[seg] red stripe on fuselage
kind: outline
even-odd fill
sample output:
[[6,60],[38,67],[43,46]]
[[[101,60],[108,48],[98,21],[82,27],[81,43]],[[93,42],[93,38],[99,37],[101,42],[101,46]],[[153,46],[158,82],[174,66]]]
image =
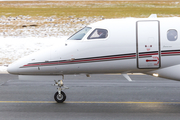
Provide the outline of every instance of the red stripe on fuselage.
[[[136,54],[132,55],[128,55],[120,56],[109,57],[93,58],[86,58],[79,60],[72,60],[62,61],[56,62],[58,61],[54,62],[48,62],[44,63],[46,62],[38,63],[33,63],[31,64],[32,63],[22,66],[25,67],[34,67],[38,66],[36,67],[41,66],[55,65],[62,64],[67,64],[76,63],[91,62],[101,61],[105,60],[103,61],[110,60],[120,59],[135,58],[136,56]],[[158,52],[154,53],[151,53],[139,54],[139,57],[143,57],[153,55],[158,55]],[[161,52],[161,55],[167,55],[176,54],[180,54],[180,52]]]
[[73,63],[88,62],[98,61],[109,60],[114,59],[125,58],[136,57],[136,55],[126,55],[124,56],[119,56],[111,57],[97,58],[89,59],[75,60],[70,61],[56,62],[52,62],[42,63],[32,64],[34,63],[25,65],[22,67],[29,67],[42,66],[51,65],[60,64]]

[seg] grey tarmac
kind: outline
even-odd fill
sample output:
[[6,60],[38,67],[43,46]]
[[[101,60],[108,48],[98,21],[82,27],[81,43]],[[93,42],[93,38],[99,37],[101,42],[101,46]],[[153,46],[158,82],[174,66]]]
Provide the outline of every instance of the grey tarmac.
[[78,76],[71,75],[65,76],[64,84],[71,89],[64,90],[67,96],[66,102],[61,104],[56,103],[53,98],[54,94],[56,91],[56,87],[52,85],[55,82],[51,80],[18,80],[18,76],[14,75],[4,74],[0,74],[0,120],[33,120],[31,119],[39,120],[58,120],[56,119],[65,120],[63,119],[72,120],[116,120],[151,120],[155,119],[162,120],[167,120],[171,119],[175,120],[179,120],[180,114],[180,82],[159,78],[154,77],[146,75],[130,75],[133,81],[131,82],[127,81],[123,76],[119,75],[91,75],[91,77],[86,77],[82,75],[76,75]]

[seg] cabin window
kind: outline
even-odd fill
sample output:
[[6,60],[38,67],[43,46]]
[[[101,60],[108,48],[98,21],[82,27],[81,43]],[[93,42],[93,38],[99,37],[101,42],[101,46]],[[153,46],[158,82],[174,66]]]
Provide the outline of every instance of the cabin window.
[[103,39],[107,38],[108,35],[108,31],[105,29],[96,29],[89,35],[88,39]]
[[171,29],[167,31],[167,39],[170,41],[176,41],[178,37],[178,34],[176,30],[175,29]]
[[67,39],[70,40],[81,40],[87,33],[91,28],[90,27],[86,27],[77,32],[69,38]]

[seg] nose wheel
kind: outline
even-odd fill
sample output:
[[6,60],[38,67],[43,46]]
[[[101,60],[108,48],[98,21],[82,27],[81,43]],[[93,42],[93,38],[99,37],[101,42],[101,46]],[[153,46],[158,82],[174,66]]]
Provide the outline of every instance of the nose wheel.
[[68,87],[65,87],[63,83],[63,80],[58,80],[58,82],[55,81],[54,87],[55,86],[59,87],[57,88],[58,90],[54,95],[54,100],[58,103],[63,103],[66,99],[66,94],[61,90],[68,89]]
[[54,100],[58,103],[63,103],[66,99],[66,95],[62,90],[60,94],[57,92],[54,94]]

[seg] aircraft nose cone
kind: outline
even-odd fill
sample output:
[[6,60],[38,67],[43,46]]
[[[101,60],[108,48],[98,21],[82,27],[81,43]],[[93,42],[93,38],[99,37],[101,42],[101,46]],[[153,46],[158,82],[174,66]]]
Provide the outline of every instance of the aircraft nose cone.
[[8,73],[13,74],[18,74],[18,67],[13,64],[10,64],[7,69]]

